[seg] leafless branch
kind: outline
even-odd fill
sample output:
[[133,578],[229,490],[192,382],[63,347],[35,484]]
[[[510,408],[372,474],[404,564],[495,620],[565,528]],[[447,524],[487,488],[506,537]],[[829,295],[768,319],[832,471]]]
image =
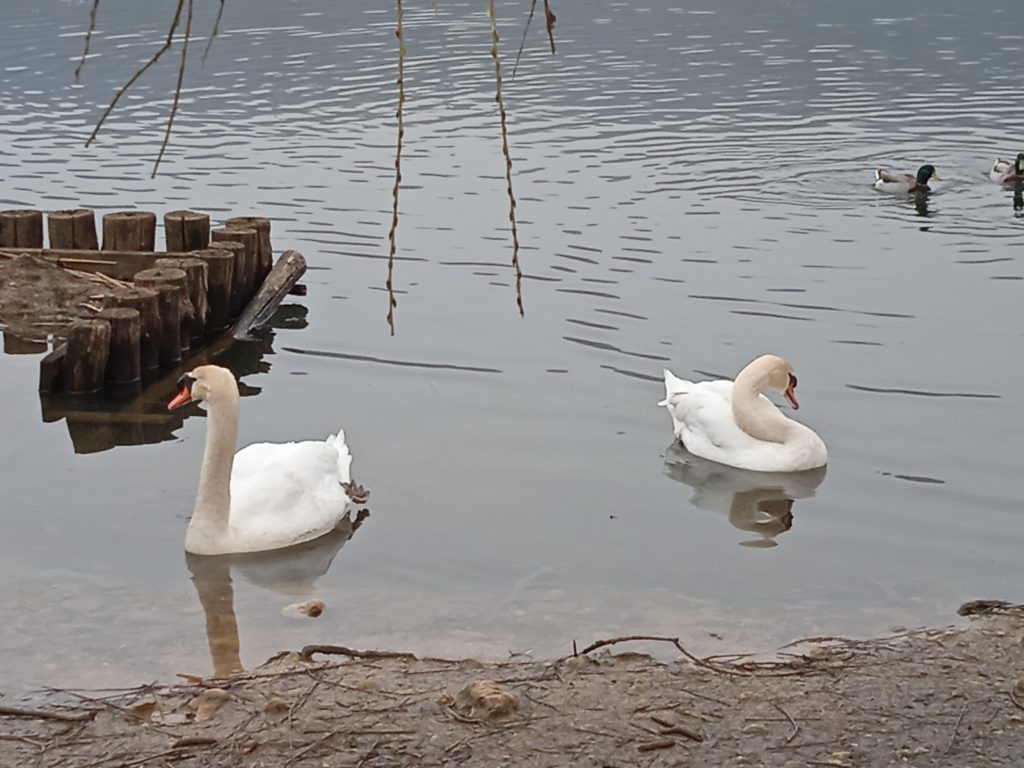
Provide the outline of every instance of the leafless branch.
[[78,82],[81,71],[85,63],[90,50],[91,40],[95,28],[99,4],[100,0],[93,0],[93,4],[91,8],[89,27],[85,39],[85,43],[82,55],[74,73],[75,81]]
[[169,141],[175,116],[178,109],[183,81],[185,72],[193,12],[194,0],[188,0],[188,7],[182,53],[172,106],[167,122],[165,134],[150,178],[155,177]]

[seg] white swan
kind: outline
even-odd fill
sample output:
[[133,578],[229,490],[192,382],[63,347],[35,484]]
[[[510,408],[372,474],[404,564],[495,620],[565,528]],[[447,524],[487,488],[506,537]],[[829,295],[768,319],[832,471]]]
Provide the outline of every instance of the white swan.
[[775,405],[760,392],[766,389],[773,389],[783,393],[795,410],[799,407],[795,394],[797,379],[788,363],[775,355],[763,355],[746,366],[733,381],[723,380],[692,382],[677,378],[668,370],[664,370],[666,398],[659,403],[667,408],[672,417],[675,435],[691,453],[706,459],[738,468],[766,472],[796,472],[823,466],[827,463],[827,449],[820,437],[811,429],[783,415]]
[[182,376],[178,382],[179,393],[167,404],[170,411],[195,400],[208,402],[207,434],[196,501],[186,534],[185,551],[205,555],[266,551],[308,542],[333,531],[343,520],[352,503],[363,503],[369,494],[350,478],[351,455],[341,430],[324,441],[252,444],[235,453],[239,411],[239,392],[233,373],[224,368],[205,364]]

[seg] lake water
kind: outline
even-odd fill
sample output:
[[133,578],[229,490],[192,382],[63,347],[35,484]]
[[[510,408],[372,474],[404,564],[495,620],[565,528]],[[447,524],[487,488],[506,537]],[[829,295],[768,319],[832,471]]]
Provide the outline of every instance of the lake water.
[[[975,8],[949,0],[907,3],[734,2],[557,2],[556,55],[535,18],[515,79],[510,71],[530,3],[498,3],[526,315],[518,316],[486,2],[406,3],[406,129],[398,235],[396,335],[389,335],[385,286],[396,136],[394,9],[370,0],[227,3],[222,32],[203,67],[196,41],[172,144],[158,177],[150,179],[177,71],[177,47],[128,94],[93,148],[82,145],[111,95],[165,35],[173,4],[104,0],[81,85],[73,82],[90,4],[55,0],[4,0],[0,71],[0,208],[201,209],[218,218],[253,213],[272,217],[275,247],[300,249],[309,259],[308,297],[288,299],[292,318],[243,364],[242,441],[318,438],[344,425],[355,456],[355,476],[372,490],[371,514],[354,533],[284,562],[186,563],[182,541],[195,490],[206,421],[191,417],[164,442],[76,454],[66,421],[42,421],[35,355],[0,356],[4,433],[0,446],[0,683],[6,691],[45,684],[100,686],[213,671],[206,619],[222,656],[236,629],[241,663],[251,668],[275,651],[317,641],[454,656],[559,655],[599,637],[636,632],[678,634],[696,653],[769,648],[801,636],[950,622],[964,599],[1020,599],[1024,541],[1019,455],[1024,227],[1008,192],[985,178],[994,158],[1024,150],[1021,2],[996,0]],[[674,448],[659,373],[731,375],[768,350],[787,357],[800,376],[801,416],[830,446],[828,474],[787,486],[691,461]],[[874,167],[911,171],[927,161],[940,170],[927,213],[871,189]],[[325,601],[323,617],[298,621],[281,613],[300,593]],[[204,3],[193,29],[208,35],[215,3]],[[107,425],[75,425],[81,449]],[[751,532],[758,505],[778,521]]]

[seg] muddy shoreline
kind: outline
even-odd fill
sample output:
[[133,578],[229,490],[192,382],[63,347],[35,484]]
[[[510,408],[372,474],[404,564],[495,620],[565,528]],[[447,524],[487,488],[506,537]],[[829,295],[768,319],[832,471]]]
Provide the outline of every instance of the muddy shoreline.
[[[251,673],[220,680],[189,679],[175,685],[153,684],[111,691],[52,691],[30,702],[0,699],[0,766],[130,767],[135,766],[430,766],[439,765],[552,767],[557,766],[967,766],[1020,765],[1024,743],[1024,606],[983,606],[967,627],[916,630],[877,639],[810,638],[782,649],[767,659],[744,655],[697,658],[671,638],[600,643],[576,656],[545,662],[482,663],[472,660],[419,659],[411,654],[318,646],[276,656]],[[677,650],[679,659],[664,663],[647,654],[654,643]]]

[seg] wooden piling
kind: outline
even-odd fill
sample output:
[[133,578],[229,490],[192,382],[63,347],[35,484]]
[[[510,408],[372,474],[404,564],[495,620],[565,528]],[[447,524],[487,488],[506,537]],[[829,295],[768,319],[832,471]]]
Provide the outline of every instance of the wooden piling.
[[43,242],[43,215],[41,211],[31,210],[8,210],[0,212],[0,247],[9,247],[42,248]]
[[245,306],[252,297],[259,286],[257,280],[258,234],[256,230],[235,228],[221,228],[211,230],[211,239],[214,243],[231,242],[241,243],[244,247],[244,251],[240,257],[236,257],[236,272],[241,264],[241,271],[235,283],[241,287],[241,295],[240,308]]
[[108,385],[119,386],[134,384],[141,380],[141,318],[138,310],[124,307],[103,309],[97,314],[97,318],[108,322],[110,327],[109,352],[105,373],[105,380]]
[[271,239],[271,221],[267,218],[251,216],[229,218],[225,223],[225,228],[232,229],[251,229],[257,232],[257,242],[256,247],[257,255],[256,275],[257,273],[256,287],[258,288],[265,278],[270,272],[273,265],[273,255]]
[[185,210],[167,212],[164,216],[166,251],[183,252],[206,249],[209,245],[210,233],[210,217],[206,214]]
[[221,240],[211,242],[212,247],[231,253],[233,267],[231,296],[229,312],[229,318],[236,318],[248,301],[246,294],[246,271],[248,264],[245,247],[242,243],[234,240]]
[[3,331],[3,352],[10,355],[33,354],[38,354],[47,352],[48,346],[45,336],[41,339],[33,339],[15,335],[9,329]]
[[136,310],[140,317],[140,367],[143,374],[150,373],[159,369],[159,346],[162,324],[159,311],[158,291],[148,288],[136,286],[133,292],[111,297],[110,307],[122,307]]
[[208,293],[207,289],[208,279],[208,269],[205,261],[197,258],[189,257],[176,257],[156,259],[156,268],[176,268],[182,270],[186,276],[186,287],[192,309],[190,328],[191,339],[199,339],[205,334],[208,309]]
[[143,211],[124,211],[105,214],[103,218],[103,249],[117,251],[154,251],[155,245],[156,217],[155,213]]
[[50,249],[98,250],[98,239],[94,211],[90,209],[57,210],[49,213],[47,220]]
[[182,359],[182,337],[190,335],[187,328],[182,334],[183,323],[182,310],[188,303],[185,286],[186,276],[182,270],[167,268],[153,268],[138,273],[135,277],[136,286],[157,290],[160,321],[160,333],[158,345],[160,367],[165,370],[176,366]]
[[67,351],[65,355],[65,381],[68,392],[76,394],[96,392],[103,387],[110,348],[111,327],[109,323],[100,319],[84,319],[73,322],[69,329],[67,337]]
[[207,267],[206,283],[207,293],[207,305],[206,326],[207,332],[221,331],[230,324],[235,254],[230,250],[221,248],[193,251],[189,256],[204,261]]

